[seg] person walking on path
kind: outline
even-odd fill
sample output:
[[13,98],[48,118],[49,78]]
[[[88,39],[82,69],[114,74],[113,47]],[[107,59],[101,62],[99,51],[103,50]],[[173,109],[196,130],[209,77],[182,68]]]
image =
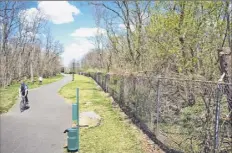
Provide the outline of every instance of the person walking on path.
[[42,81],[43,79],[41,75],[39,78],[39,84],[42,85]]

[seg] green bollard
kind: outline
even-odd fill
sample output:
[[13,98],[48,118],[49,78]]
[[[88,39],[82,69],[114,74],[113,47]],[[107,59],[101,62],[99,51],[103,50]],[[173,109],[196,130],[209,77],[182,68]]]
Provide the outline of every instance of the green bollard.
[[72,104],[72,121],[76,123],[75,124],[79,125],[78,121],[79,119],[79,88],[77,88],[77,103]]
[[78,138],[77,131],[78,127],[74,127],[72,128],[67,129],[63,132],[66,133],[67,131],[68,135],[67,133],[68,137],[67,140],[68,144],[67,149],[68,152],[77,152],[78,150]]
[[77,99],[77,104],[76,102],[77,106],[77,110],[76,108],[77,112],[77,147],[79,151],[79,89],[78,87],[76,91]]
[[77,123],[77,118],[78,116],[77,114],[78,110],[77,112],[78,107],[77,109],[77,104],[75,103],[76,104],[72,104],[72,121],[76,123]]
[[78,126],[70,128],[69,128],[64,131],[64,133],[68,132],[67,136],[68,135],[67,141],[68,141],[67,151],[70,152],[75,152],[79,151],[79,89],[78,87],[76,92],[77,96],[77,103],[72,105],[72,121]]

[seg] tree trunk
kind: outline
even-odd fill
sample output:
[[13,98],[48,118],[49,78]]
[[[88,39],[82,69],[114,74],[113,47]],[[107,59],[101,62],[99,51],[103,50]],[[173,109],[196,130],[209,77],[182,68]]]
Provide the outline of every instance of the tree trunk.
[[228,48],[224,48],[220,50],[219,54],[220,66],[221,74],[225,74],[224,78],[224,82],[229,84],[227,85],[225,85],[225,89],[224,91],[227,97],[228,107],[230,113],[229,115],[231,122],[232,120],[232,85],[228,83],[232,83],[230,78],[231,78],[232,69],[231,68],[231,60],[232,60],[230,55],[231,53],[229,47]]
[[22,65],[21,67],[22,63],[22,57],[20,56],[22,56],[20,52],[19,54],[19,64],[18,77],[21,78],[22,70]]
[[32,50],[31,57],[30,67],[31,79],[32,84],[34,81],[33,66],[33,57],[35,49],[35,44],[33,47],[33,52]]

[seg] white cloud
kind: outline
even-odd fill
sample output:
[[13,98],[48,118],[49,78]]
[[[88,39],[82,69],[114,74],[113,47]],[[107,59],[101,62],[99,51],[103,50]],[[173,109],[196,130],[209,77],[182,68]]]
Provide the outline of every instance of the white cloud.
[[21,21],[24,22],[26,22],[28,24],[34,24],[32,23],[37,21],[35,20],[42,19],[46,19],[46,17],[43,13],[39,12],[37,8],[32,8],[24,10],[23,10],[19,12],[19,16]]
[[[44,20],[47,18],[35,8],[31,8],[29,9],[21,10],[18,15],[21,23],[22,23],[20,31],[22,35],[28,38],[29,40],[31,37],[35,37],[38,38],[39,36],[39,34],[36,34],[32,31],[34,30],[33,27],[35,24],[36,23],[38,23],[38,20]],[[19,35],[19,32],[18,33]]]
[[91,37],[102,34],[104,35],[106,34],[106,30],[101,28],[78,28],[80,29],[76,29],[71,35],[71,36],[75,37],[75,42],[67,46],[65,46],[64,52],[62,55],[63,60],[63,64],[66,66],[68,66],[73,59],[79,60],[83,58],[88,52],[95,48],[94,44],[92,43],[91,42]]
[[71,36],[78,37],[92,37],[97,35],[104,34],[102,35],[106,34],[106,30],[101,28],[78,28],[80,29],[76,29],[71,35]]
[[24,20],[30,23],[33,22],[36,17],[38,13],[38,10],[35,8],[31,8],[29,9],[23,10],[19,12],[19,16],[21,20]]
[[80,10],[73,5],[69,4],[69,2],[65,1],[41,1],[43,2],[38,2],[38,7],[36,8],[32,8],[24,10],[19,13],[19,16],[23,16],[20,18],[24,18],[28,23],[33,22],[35,18],[39,16],[43,18],[43,19],[47,18],[46,19],[51,21],[55,24],[69,23],[70,22],[74,21],[74,20],[73,16],[76,15],[80,14]]
[[[121,29],[126,30],[126,26],[124,24],[120,24],[117,26]],[[135,26],[134,25],[130,25],[130,28],[132,32],[135,30]]]
[[89,42],[91,41],[89,41],[85,38],[80,38],[75,42],[70,45],[66,46],[65,47],[63,55],[62,53],[63,62],[65,66],[68,66],[73,59],[79,60],[84,57],[87,53],[93,49],[94,49],[94,45]]
[[65,1],[41,1],[43,2],[38,2],[38,9],[42,11],[48,18],[50,20],[55,24],[69,23],[70,22],[74,21],[73,15],[77,15],[80,14],[80,10],[73,5],[69,4],[69,2]]

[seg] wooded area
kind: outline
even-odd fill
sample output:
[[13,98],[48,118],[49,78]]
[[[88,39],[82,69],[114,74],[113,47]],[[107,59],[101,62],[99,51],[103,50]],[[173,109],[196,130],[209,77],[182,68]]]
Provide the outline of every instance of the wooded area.
[[154,71],[158,73],[166,74],[173,73],[182,74],[207,80],[218,80],[222,74],[220,70],[219,53],[223,48],[228,50],[227,56],[231,58],[232,42],[231,44],[232,32],[232,25],[231,18],[232,4],[228,1],[219,1],[215,2],[211,1],[198,1],[194,2],[186,1],[167,1],[163,2],[139,1],[115,1],[113,2],[94,2],[90,3],[93,7],[96,21],[96,25],[100,28],[106,29],[107,35],[101,34],[97,35],[95,41],[98,45],[96,49],[85,56],[82,62],[84,68],[92,68],[116,72]]
[[26,78],[30,78],[32,83],[34,81],[34,77],[39,76],[47,77],[52,76],[60,72],[61,62],[60,55],[63,51],[63,45],[59,41],[55,41],[47,24],[46,16],[39,10],[35,9],[31,9],[29,13],[24,7],[24,3],[15,1],[0,1],[0,49],[1,47],[0,56],[0,86],[5,87],[13,82],[11,81],[18,81]]
[[232,79],[232,1],[157,1],[153,2],[149,1],[115,1],[111,2],[91,2],[94,12],[97,27],[106,30],[106,34],[100,33],[95,37],[96,49],[86,55],[82,61],[81,65],[85,75],[91,77],[120,104],[122,109],[132,118],[137,120],[146,131],[152,135],[154,141],[160,141],[169,148],[174,148],[186,152],[231,152],[231,147],[232,139],[230,130],[232,125]]

